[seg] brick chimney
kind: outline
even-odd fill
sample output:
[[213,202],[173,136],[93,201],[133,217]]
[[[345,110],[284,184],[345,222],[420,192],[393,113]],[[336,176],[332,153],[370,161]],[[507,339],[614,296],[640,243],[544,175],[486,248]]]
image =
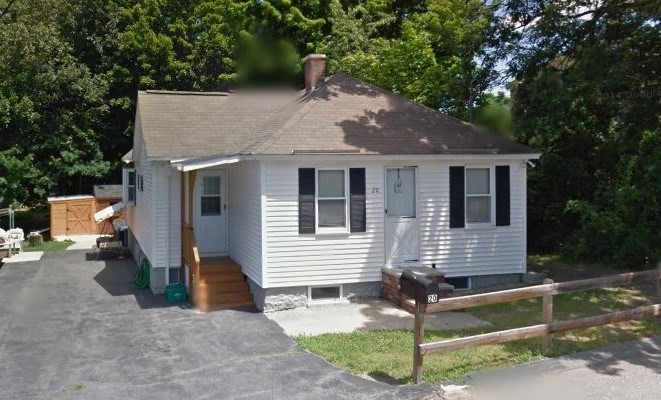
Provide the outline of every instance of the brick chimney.
[[304,77],[305,89],[308,91],[313,90],[324,77],[325,76],[326,60],[326,55],[322,54],[310,54],[304,58]]

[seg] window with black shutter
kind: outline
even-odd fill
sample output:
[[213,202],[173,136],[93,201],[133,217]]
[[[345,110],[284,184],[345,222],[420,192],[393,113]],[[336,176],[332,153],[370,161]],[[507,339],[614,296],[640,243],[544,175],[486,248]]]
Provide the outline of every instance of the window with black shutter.
[[299,176],[299,233],[305,234],[323,232],[366,232],[366,193],[365,168],[300,168],[298,172]]
[[510,166],[478,166],[472,167],[450,166],[450,228],[461,228],[467,225],[487,225],[510,226]]

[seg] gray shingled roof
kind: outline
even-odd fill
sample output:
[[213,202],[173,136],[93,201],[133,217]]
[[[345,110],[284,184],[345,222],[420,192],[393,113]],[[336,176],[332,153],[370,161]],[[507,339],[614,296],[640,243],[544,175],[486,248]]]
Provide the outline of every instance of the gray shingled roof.
[[326,153],[330,152],[391,155],[400,154],[532,154],[538,152],[525,146],[486,132],[480,128],[366,83],[341,72],[329,78],[324,84],[311,92],[249,92],[225,94],[214,94],[158,92],[140,92],[138,103],[144,139],[148,157],[176,158],[244,154],[265,154]]

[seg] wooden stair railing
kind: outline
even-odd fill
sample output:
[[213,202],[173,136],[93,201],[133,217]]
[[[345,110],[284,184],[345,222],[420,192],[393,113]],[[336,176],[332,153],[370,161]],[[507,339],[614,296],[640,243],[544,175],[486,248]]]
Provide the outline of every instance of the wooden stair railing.
[[182,224],[182,265],[187,265],[189,268],[189,288],[192,299],[191,303],[195,305],[197,288],[199,284],[201,262],[197,245],[193,228],[188,223],[184,222]]
[[205,311],[230,308],[240,308],[250,306],[254,304],[248,284],[240,266],[228,257],[211,257],[201,258],[199,252],[193,227],[184,222],[182,226],[182,265],[189,267],[189,279],[188,284],[191,304],[196,308]]

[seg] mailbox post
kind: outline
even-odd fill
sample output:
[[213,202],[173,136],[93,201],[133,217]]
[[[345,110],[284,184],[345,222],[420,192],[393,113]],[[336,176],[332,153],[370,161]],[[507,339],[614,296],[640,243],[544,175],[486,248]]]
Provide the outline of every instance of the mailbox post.
[[400,282],[400,293],[412,298],[415,302],[414,329],[414,346],[413,369],[413,377],[416,384],[422,382],[422,369],[423,361],[419,345],[424,342],[424,326],[425,322],[427,305],[439,302],[438,301],[440,290],[438,284],[425,276],[417,274],[409,270],[402,271]]

